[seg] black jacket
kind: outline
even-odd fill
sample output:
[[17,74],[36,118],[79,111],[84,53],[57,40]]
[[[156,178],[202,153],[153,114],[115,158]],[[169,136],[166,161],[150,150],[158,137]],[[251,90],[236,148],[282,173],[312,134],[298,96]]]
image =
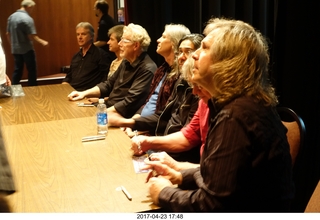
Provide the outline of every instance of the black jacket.
[[[168,101],[168,103],[163,111],[155,113],[149,116],[137,118],[135,120],[135,127],[134,125],[133,130],[148,131],[150,135],[155,135],[160,136],[165,135],[179,131],[185,126],[189,123],[197,109],[198,105],[199,98],[192,93],[192,89],[184,79],[180,78],[176,83],[173,92]],[[199,147],[192,148],[192,149],[186,152],[180,153],[169,153],[175,160],[182,161],[199,162]]]
[[185,80],[179,79],[176,83],[173,93],[169,98],[168,103],[163,111],[159,111],[151,115],[145,117],[135,118],[135,126],[132,128],[135,130],[145,131],[149,131],[150,135],[155,135],[160,136],[169,134],[178,131],[183,127],[189,123],[198,107],[198,97],[192,94],[192,89]]

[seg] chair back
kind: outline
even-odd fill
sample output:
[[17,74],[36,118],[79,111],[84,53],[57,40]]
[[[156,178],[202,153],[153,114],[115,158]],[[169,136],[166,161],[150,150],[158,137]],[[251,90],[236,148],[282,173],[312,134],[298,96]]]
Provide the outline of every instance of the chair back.
[[298,155],[301,150],[303,146],[306,133],[306,130],[304,122],[300,116],[295,113],[292,109],[285,107],[278,107],[277,110],[282,122],[287,129],[287,137],[290,147],[290,152],[292,159],[292,165],[294,166],[295,163]]
[[320,213],[320,181],[319,181],[311,196],[307,205],[305,209],[305,213],[306,212]]

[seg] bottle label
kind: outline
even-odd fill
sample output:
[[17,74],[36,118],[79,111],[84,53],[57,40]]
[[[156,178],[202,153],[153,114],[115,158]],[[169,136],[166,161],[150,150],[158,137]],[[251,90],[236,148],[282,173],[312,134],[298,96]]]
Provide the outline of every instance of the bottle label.
[[107,113],[103,112],[99,113],[97,113],[97,124],[100,125],[106,125],[107,123]]

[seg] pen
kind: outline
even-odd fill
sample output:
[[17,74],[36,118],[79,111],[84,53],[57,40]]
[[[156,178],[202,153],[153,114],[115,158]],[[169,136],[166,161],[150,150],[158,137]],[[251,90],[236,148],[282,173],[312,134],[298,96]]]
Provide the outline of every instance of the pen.
[[121,186],[121,189],[122,191],[131,202],[132,198],[131,196],[124,186]]
[[105,135],[98,135],[94,136],[90,136],[84,137],[82,138],[82,142],[91,141],[97,140],[101,140],[105,139]]
[[94,107],[94,105],[93,104],[81,103],[76,104],[79,106],[77,107]]

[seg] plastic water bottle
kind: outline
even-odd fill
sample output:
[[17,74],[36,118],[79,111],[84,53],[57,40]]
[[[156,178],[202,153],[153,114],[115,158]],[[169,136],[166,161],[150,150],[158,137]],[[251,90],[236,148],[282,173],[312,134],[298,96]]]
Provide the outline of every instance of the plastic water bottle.
[[99,99],[99,103],[97,107],[97,132],[99,135],[104,134],[106,134],[108,131],[108,122],[107,109],[105,104],[104,103],[104,99]]

